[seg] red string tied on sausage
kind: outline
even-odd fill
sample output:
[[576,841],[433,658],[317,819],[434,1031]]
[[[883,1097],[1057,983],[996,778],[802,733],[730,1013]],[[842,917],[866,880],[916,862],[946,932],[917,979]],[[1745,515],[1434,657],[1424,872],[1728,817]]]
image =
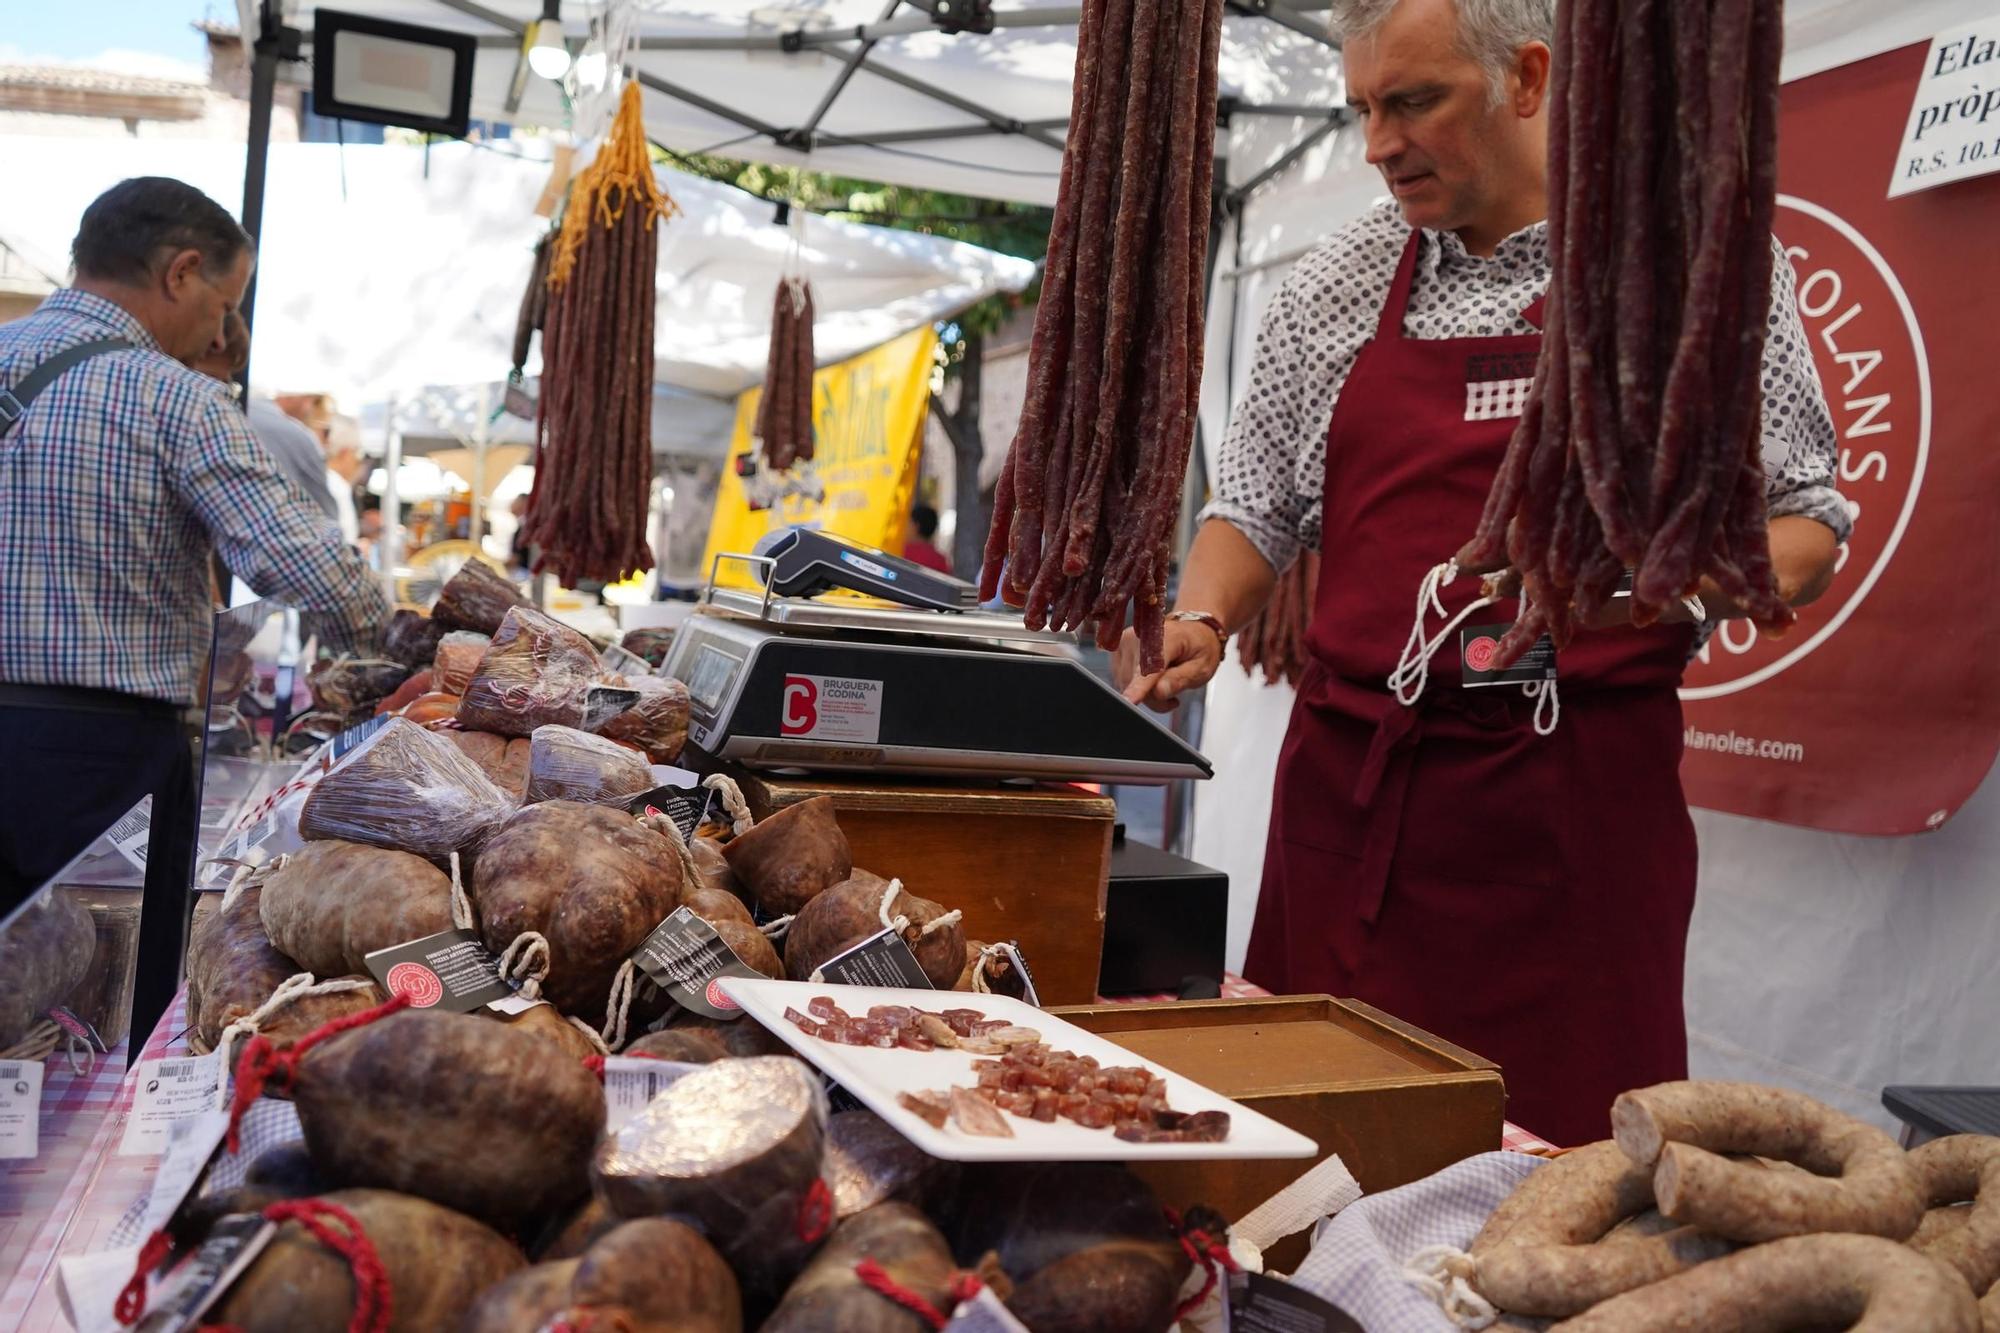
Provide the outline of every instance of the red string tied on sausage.
[[586,1070],[595,1075],[602,1084],[605,1078],[605,1057],[598,1054],[592,1054],[582,1058],[582,1063]]
[[[921,1295],[900,1284],[874,1258],[862,1258],[854,1267],[855,1276],[871,1290],[915,1314],[935,1330],[943,1330],[950,1323],[951,1314],[934,1307]],[[959,1304],[975,1298],[984,1286],[975,1273],[957,1272],[952,1275],[948,1289],[954,1312]]]
[[145,1312],[149,1274],[168,1258],[172,1248],[170,1237],[164,1230],[155,1230],[142,1245],[132,1276],[121,1290],[114,1305],[114,1316],[121,1326],[135,1325]]
[[316,1045],[341,1033],[362,1027],[410,1005],[410,995],[400,992],[381,1004],[363,1012],[331,1020],[282,1049],[259,1033],[247,1042],[238,1063],[225,1140],[229,1153],[235,1154],[240,1147],[239,1132],[242,1118],[275,1078],[280,1088],[290,1088],[299,1060]]
[[1167,1207],[1164,1212],[1168,1224],[1190,1262],[1204,1271],[1204,1282],[1200,1289],[1177,1307],[1175,1319],[1179,1321],[1201,1306],[1215,1289],[1222,1272],[1235,1273],[1240,1271],[1240,1267],[1224,1242],[1216,1240],[1203,1228],[1186,1226],[1179,1212]]
[[795,1220],[795,1230],[799,1240],[806,1244],[816,1244],[826,1236],[831,1229],[834,1218],[834,1202],[830,1189],[823,1178],[816,1178],[799,1203]]
[[392,1308],[392,1288],[378,1252],[357,1219],[345,1209],[324,1199],[309,1198],[276,1202],[262,1211],[266,1220],[276,1223],[294,1220],[323,1245],[347,1261],[355,1286],[355,1306],[348,1324],[348,1333],[389,1333]]

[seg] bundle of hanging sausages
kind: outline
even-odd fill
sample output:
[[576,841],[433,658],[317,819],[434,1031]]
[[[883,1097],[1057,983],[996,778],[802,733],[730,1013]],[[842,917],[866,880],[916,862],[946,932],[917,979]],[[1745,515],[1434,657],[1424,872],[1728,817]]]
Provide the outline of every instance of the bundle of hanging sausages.
[[1741,1328],[1865,1328],[1876,1333],[1979,1333],[2000,1331],[2000,1138],[1959,1134],[1905,1152],[1886,1133],[1795,1092],[1747,1084],[1694,1081],[1664,1084],[1624,1094],[1611,1107],[1614,1138],[1567,1153],[1526,1178],[1474,1239],[1461,1275],[1501,1312],[1565,1319],[1556,1329],[1582,1333]]
[[1320,557],[1316,552],[1302,551],[1280,576],[1262,612],[1237,634],[1239,660],[1245,673],[1253,676],[1261,669],[1265,685],[1273,685],[1281,681],[1296,686],[1303,675],[1307,661],[1306,633],[1311,620]]
[[769,468],[780,471],[813,458],[812,385],[814,366],[813,326],[814,314],[810,284],[803,277],[788,276],[779,281],[775,296],[766,373],[754,426]]
[[540,552],[538,567],[550,569],[565,581],[615,581],[653,565],[647,531],[652,463],[650,439],[657,225],[678,211],[653,178],[637,83],[627,83],[617,117],[595,159],[575,180],[549,256],[535,485],[524,521],[528,538]]
[[1567,0],[1560,6],[1550,113],[1549,232],[1554,262],[1542,356],[1531,393],[1474,537],[1457,555],[1460,568],[1485,573],[1509,564],[1521,574],[1527,607],[1501,647],[1501,661],[1510,661],[1546,631],[1559,647],[1614,596],[1625,570],[1633,570],[1632,619],[1646,625],[1707,580],[1761,626],[1783,627],[1792,617],[1778,595],[1768,548],[1759,420],[1771,274],[1782,19],[1781,0]]
[[1071,122],[1030,355],[1028,390],[1016,438],[999,481],[981,581],[983,597],[1000,591],[1032,627],[1076,629],[1094,621],[1100,645],[1115,647],[1130,616],[1138,632],[1146,671],[1160,667],[1166,580],[1193,431],[1202,360],[1203,259],[1208,237],[1221,1],[1087,0],[1080,19]]

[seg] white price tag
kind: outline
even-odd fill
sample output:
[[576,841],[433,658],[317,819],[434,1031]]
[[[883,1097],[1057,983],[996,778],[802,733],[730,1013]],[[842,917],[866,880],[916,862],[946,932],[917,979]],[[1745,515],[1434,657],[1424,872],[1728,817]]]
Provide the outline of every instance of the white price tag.
[[159,1164],[143,1218],[141,1234],[147,1236],[163,1228],[193,1191],[226,1135],[230,1116],[225,1111],[202,1111],[178,1122],[170,1128],[164,1154]]
[[39,1155],[39,1116],[44,1067],[41,1063],[29,1061],[0,1062],[0,1160],[32,1160]]
[[486,1007],[496,1012],[509,1015],[519,1015],[540,1006],[548,1002],[537,999],[529,999],[518,994],[492,1000]]
[[126,814],[108,831],[107,838],[120,855],[141,872],[145,871],[151,824],[150,797],[142,804]]
[[59,1258],[56,1267],[56,1290],[59,1303],[72,1328],[82,1330],[117,1330],[122,1328],[115,1319],[115,1302],[120,1291],[133,1274],[141,1251],[141,1246],[133,1245],[115,1249]]
[[950,1321],[946,1326],[946,1333],[1029,1333],[1026,1328],[1006,1308],[990,1289],[983,1287],[973,1298],[960,1304],[953,1313]]
[[606,1059],[604,1072],[607,1109],[607,1133],[615,1132],[643,1110],[655,1096],[680,1078],[702,1066],[693,1064],[642,1058],[611,1056]]
[[137,1073],[138,1083],[133,1106],[117,1151],[120,1156],[158,1156],[166,1150],[174,1125],[213,1107],[216,1095],[218,1055],[210,1055],[140,1062]]

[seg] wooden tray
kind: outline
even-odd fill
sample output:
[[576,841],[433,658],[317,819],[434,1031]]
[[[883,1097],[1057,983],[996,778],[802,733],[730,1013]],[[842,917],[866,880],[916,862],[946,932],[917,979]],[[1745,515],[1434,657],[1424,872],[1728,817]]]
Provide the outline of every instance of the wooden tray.
[[[1359,1001],[1320,995],[1165,1003],[1093,1005],[1051,1010],[1069,1021],[1265,1114],[1316,1141],[1323,1155],[1337,1153],[1369,1194],[1417,1180],[1466,1157],[1500,1148],[1506,1091],[1497,1065]],[[1305,1162],[1157,1163],[1135,1167],[1171,1206],[1208,1203],[1233,1220],[1264,1201],[1321,1159]],[[1282,1270],[1303,1258],[1304,1240],[1300,1237],[1274,1251],[1273,1266]]]

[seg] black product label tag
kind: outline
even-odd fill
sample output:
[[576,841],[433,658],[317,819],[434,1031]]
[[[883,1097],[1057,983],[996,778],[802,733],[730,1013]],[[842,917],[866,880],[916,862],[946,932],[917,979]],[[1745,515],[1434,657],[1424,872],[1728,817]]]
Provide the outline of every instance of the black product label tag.
[[412,1008],[435,1008],[445,1012],[469,1013],[499,1001],[515,1001],[514,991],[499,975],[497,959],[470,929],[453,929],[368,954],[363,959],[370,975],[391,995],[408,993]]
[[1276,1277],[1259,1273],[1244,1273],[1231,1280],[1229,1333],[1364,1333],[1363,1325],[1350,1315],[1325,1300]]
[[391,718],[390,714],[381,714],[346,729],[336,735],[331,743],[331,762],[337,762],[344,758],[364,742],[387,725]]
[[668,815],[680,830],[684,840],[692,839],[696,831],[708,818],[716,793],[697,787],[662,785],[632,799],[625,808],[635,816],[658,812]]
[[629,688],[595,685],[586,689],[582,730],[594,732],[609,721],[632,708],[641,698],[640,692]]
[[197,1250],[170,1273],[151,1297],[149,1312],[137,1324],[135,1333],[187,1333],[200,1327],[203,1317],[268,1246],[279,1227],[255,1214],[236,1214],[218,1220]]
[[1018,998],[1037,1008],[1041,1007],[1037,991],[1024,956],[1017,943],[1012,941],[1003,941],[997,946],[1001,953],[1018,973],[1023,993]]
[[83,1042],[96,1052],[101,1053],[108,1052],[109,1048],[102,1037],[92,1025],[68,1008],[60,1005],[46,1010],[46,1016],[68,1035]]
[[824,963],[815,979],[834,984],[923,989],[934,989],[905,940],[892,928],[886,928]]
[[1630,569],[1626,569],[1622,575],[1619,583],[1613,594],[1613,598],[1630,596],[1634,585],[1634,572]]
[[756,978],[763,975],[743,962],[710,925],[686,907],[676,909],[651,933],[632,956],[632,961],[679,1006],[710,1018],[740,1019],[742,1010],[724,994],[716,979],[728,976]]
[[1547,635],[1542,636],[1511,665],[1502,670],[1493,670],[1491,666],[1502,638],[1512,626],[1506,624],[1464,627],[1461,631],[1462,686],[1466,688],[1497,685],[1536,683],[1555,679],[1557,675],[1556,650]]

